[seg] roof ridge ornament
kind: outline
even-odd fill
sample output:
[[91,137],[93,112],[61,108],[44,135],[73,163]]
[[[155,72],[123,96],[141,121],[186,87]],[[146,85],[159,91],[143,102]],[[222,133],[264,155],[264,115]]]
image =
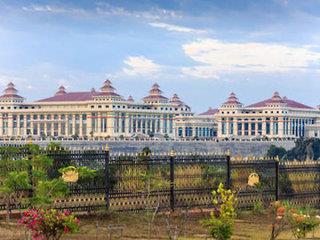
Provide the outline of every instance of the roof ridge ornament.
[[57,89],[59,90],[55,93],[55,97],[56,96],[67,94],[65,87],[62,85]]

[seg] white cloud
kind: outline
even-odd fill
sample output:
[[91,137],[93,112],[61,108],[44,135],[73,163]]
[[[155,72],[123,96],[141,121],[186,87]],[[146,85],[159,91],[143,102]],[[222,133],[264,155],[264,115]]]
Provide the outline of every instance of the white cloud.
[[181,69],[183,73],[202,78],[216,78],[218,73],[225,72],[284,72],[296,70],[300,71],[313,70],[320,67],[320,52],[312,50],[309,46],[295,47],[291,47],[279,44],[257,43],[253,42],[245,43],[230,43],[212,39],[203,39],[183,45],[183,49],[186,55],[198,63],[200,64],[194,67],[186,67]]
[[148,75],[153,75],[159,73],[161,66],[155,63],[151,60],[146,58],[143,56],[128,56],[124,61],[124,62],[127,66],[122,69],[123,73],[127,74],[125,75],[135,76],[139,75],[143,76]]
[[165,29],[169,31],[179,32],[186,33],[204,33],[207,31],[203,30],[197,29],[185,27],[177,25],[169,24],[161,22],[152,22],[148,24],[154,27]]
[[35,4],[28,6],[24,6],[23,5],[22,10],[32,12],[42,12],[57,13],[66,12],[66,9],[54,6],[46,5],[33,5]]
[[67,14],[77,16],[91,16],[89,17],[103,16],[107,17],[110,16],[131,17],[136,18],[140,18],[152,20],[156,20],[170,18],[179,18],[182,16],[175,11],[158,8],[153,8],[143,11],[139,11],[129,10],[125,8],[119,7],[114,6],[107,3],[99,2],[95,4],[94,8],[90,9],[63,6],[61,5],[53,5],[33,4],[22,7],[22,10],[28,12],[56,14]]
[[182,67],[181,70],[184,75],[191,76],[196,78],[213,79],[218,79],[220,78],[217,71],[211,66],[196,66],[194,67]]

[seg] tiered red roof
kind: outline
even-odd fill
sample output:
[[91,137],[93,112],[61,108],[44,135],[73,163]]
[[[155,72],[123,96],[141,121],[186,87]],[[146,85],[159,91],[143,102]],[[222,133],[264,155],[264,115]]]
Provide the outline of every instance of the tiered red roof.
[[177,94],[174,94],[172,98],[170,99],[170,103],[178,105],[184,105],[184,103],[179,97]]
[[97,95],[114,96],[120,96],[119,94],[115,93],[115,89],[112,85],[111,81],[108,78],[104,83],[103,87],[101,87],[101,91],[103,92],[97,93]]
[[201,116],[209,115],[213,115],[217,114],[219,110],[218,109],[209,107],[209,109],[205,112],[198,114]]
[[230,93],[229,97],[228,97],[226,102],[223,103],[229,105],[234,104],[241,104],[236,96],[237,95],[233,92],[231,93]]
[[130,95],[127,100],[129,102],[134,102],[134,100],[132,96]]
[[161,92],[160,87],[156,82],[152,87],[150,91],[149,90],[149,95],[143,98],[143,100],[155,100],[159,99],[165,100],[169,99],[167,98],[162,95],[162,90]]
[[55,94],[55,96],[63,95],[67,93],[65,87],[61,85],[58,90]]
[[15,85],[11,82],[6,86],[8,87],[4,90],[4,94],[0,96],[0,99],[8,98],[23,99],[23,97],[17,94],[19,92],[15,89]]
[[314,108],[287,98],[288,97],[285,97],[281,98],[280,94],[277,92],[275,92],[271,98],[270,98],[254,104],[252,104],[246,107],[253,108],[258,108],[265,107],[271,104],[282,104],[287,107],[293,108],[304,109],[314,109]]

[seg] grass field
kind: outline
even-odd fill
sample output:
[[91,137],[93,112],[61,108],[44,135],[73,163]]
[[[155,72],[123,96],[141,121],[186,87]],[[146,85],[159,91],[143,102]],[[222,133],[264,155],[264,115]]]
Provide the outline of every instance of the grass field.
[[[81,232],[77,234],[67,235],[62,239],[83,240],[106,240],[110,239],[108,227],[111,223],[115,227],[123,227],[123,234],[121,238],[120,230],[114,229],[111,239],[173,239],[174,236],[182,240],[210,239],[207,234],[206,230],[201,225],[201,219],[205,218],[209,214],[205,213],[190,214],[192,213],[175,213],[175,216],[157,215],[153,224],[149,225],[151,215],[144,213],[113,213],[106,216],[92,217],[81,216]],[[269,240],[271,230],[270,217],[266,214],[255,215],[248,212],[243,212],[237,217],[233,239],[238,239]],[[1,222],[0,226],[0,239],[7,240],[28,239],[25,231],[22,227],[17,225],[14,220],[9,224]],[[279,240],[284,240],[295,239],[290,231],[286,231],[280,236]],[[307,239],[320,239],[320,228],[317,231],[309,235]]]

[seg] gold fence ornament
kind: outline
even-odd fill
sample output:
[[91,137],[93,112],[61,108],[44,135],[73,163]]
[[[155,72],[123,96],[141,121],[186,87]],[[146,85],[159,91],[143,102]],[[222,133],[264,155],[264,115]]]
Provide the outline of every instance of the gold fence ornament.
[[259,175],[256,173],[251,173],[248,178],[248,185],[252,187],[256,186],[259,182]]
[[62,174],[62,178],[64,181],[65,182],[73,183],[77,182],[79,178],[79,174],[78,171],[74,170],[71,170],[67,171]]

